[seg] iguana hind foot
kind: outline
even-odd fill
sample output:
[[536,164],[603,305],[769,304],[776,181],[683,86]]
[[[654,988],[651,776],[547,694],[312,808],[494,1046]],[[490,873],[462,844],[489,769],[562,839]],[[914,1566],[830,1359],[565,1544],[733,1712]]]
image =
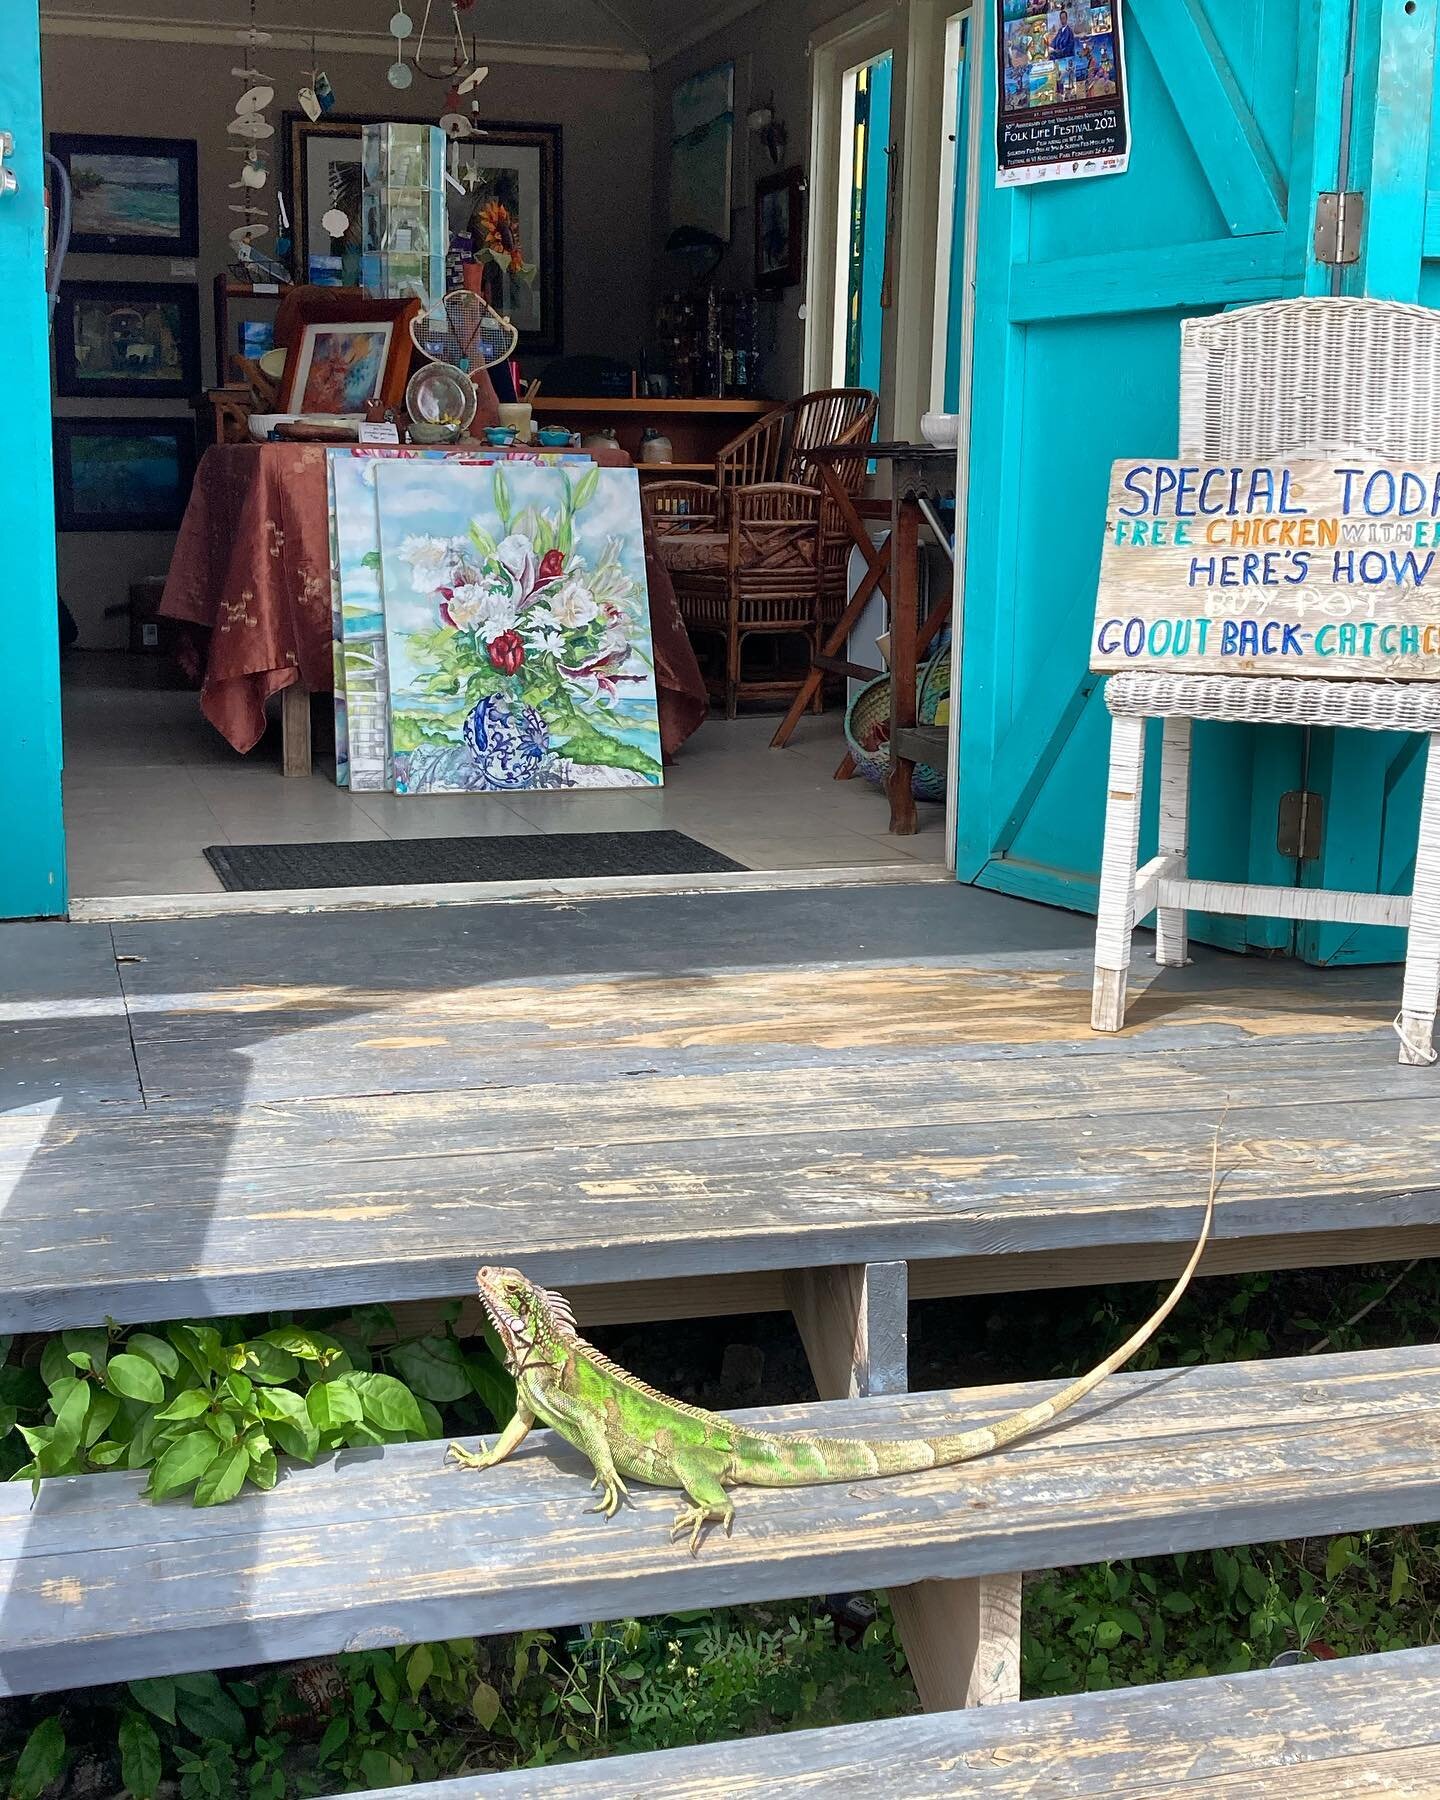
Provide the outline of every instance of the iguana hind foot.
[[587,1509],[590,1514],[603,1514],[608,1520],[619,1510],[623,1500],[629,1500],[629,1490],[618,1474],[613,1472],[608,1478],[597,1473],[590,1485],[592,1490],[603,1489],[601,1498],[595,1506]]

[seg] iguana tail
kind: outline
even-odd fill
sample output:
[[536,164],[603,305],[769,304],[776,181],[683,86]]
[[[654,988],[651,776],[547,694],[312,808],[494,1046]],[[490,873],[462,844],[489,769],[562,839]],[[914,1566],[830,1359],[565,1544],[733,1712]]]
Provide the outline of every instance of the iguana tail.
[[958,1465],[1009,1445],[1038,1431],[1086,1397],[1129,1360],[1151,1339],[1182,1299],[1203,1256],[1212,1226],[1217,1186],[1218,1132],[1208,1199],[1199,1240],[1172,1292],[1151,1318],[1104,1361],[1052,1398],[1013,1414],[991,1426],[940,1437],[889,1440],[833,1439],[791,1434],[746,1434],[736,1443],[738,1481],[746,1486],[785,1487],[879,1477]]

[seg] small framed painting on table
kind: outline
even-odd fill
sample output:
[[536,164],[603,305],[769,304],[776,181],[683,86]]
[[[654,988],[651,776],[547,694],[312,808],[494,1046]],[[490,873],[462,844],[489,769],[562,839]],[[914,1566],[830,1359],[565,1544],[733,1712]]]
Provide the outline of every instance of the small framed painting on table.
[[403,399],[413,347],[409,325],[421,308],[417,300],[375,298],[355,290],[329,290],[312,287],[295,288],[283,299],[275,321],[275,344],[288,352],[279,399],[279,412],[295,415],[362,415],[372,400],[397,409]]
[[188,500],[195,467],[195,427],[192,419],[57,417],[54,421],[56,524],[60,531],[172,531],[178,528]]

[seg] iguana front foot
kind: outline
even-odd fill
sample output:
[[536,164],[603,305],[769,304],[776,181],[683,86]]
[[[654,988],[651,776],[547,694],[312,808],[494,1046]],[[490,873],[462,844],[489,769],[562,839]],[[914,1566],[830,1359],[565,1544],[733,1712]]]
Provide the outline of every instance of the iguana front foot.
[[618,1474],[604,1475],[597,1473],[590,1485],[592,1491],[603,1489],[601,1500],[593,1507],[586,1509],[590,1514],[603,1514],[607,1519],[612,1518],[619,1509],[623,1499],[629,1499],[628,1489]]
[[735,1509],[727,1500],[723,1511],[702,1502],[678,1510],[672,1525],[670,1537],[672,1543],[686,1532],[690,1532],[689,1551],[692,1557],[697,1557],[706,1525],[713,1521],[721,1524],[727,1537],[732,1534]]
[[452,1442],[448,1448],[446,1460],[454,1462],[457,1466],[470,1471],[480,1471],[493,1467],[497,1459],[492,1451],[488,1450],[482,1440],[476,1452],[470,1452],[457,1442]]

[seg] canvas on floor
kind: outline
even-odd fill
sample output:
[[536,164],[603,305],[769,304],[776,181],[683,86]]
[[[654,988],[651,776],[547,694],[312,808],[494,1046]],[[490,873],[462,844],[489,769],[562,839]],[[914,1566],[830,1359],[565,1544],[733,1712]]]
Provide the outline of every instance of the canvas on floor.
[[389,681],[393,776],[397,793],[426,793],[660,786],[662,767],[638,479],[634,469],[573,468],[526,463],[433,466],[387,461],[376,468]]

